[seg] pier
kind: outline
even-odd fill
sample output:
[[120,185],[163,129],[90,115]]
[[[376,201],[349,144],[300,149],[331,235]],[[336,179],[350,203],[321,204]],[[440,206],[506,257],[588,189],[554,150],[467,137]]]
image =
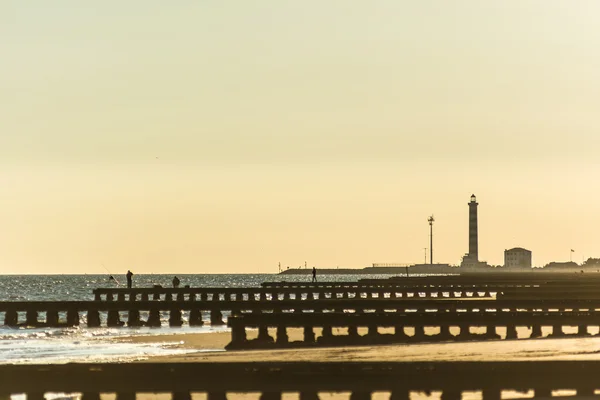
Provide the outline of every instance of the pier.
[[114,364],[18,365],[0,365],[0,398],[8,398],[13,394],[26,394],[27,400],[43,400],[45,393],[83,393],[82,400],[98,400],[101,393],[116,394],[116,400],[134,400],[137,393],[169,393],[173,400],[190,400],[193,393],[204,393],[209,400],[224,400],[233,395],[244,393],[260,393],[260,400],[281,400],[283,394],[296,393],[301,400],[317,400],[322,393],[349,392],[351,400],[369,400],[375,392],[388,392],[392,399],[409,399],[412,394],[439,393],[443,399],[460,399],[464,392],[478,392],[484,400],[499,400],[507,391],[525,393],[537,397],[551,397],[554,391],[566,391],[575,396],[593,396],[600,388],[600,361],[541,361],[507,362],[492,361],[488,362],[290,362],[214,363],[160,363]]

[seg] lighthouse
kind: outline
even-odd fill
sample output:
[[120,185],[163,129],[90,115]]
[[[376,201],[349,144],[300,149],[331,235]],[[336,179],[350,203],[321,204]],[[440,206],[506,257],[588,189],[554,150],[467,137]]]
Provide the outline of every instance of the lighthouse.
[[476,196],[473,194],[470,199],[470,202],[468,203],[469,209],[469,249],[468,258],[473,262],[478,262],[478,225],[477,210],[478,204],[476,200]]
[[484,261],[479,261],[478,244],[478,203],[475,195],[473,194],[470,198],[470,202],[468,203],[469,211],[469,252],[462,257],[461,267],[469,268],[480,267],[486,267],[489,265]]

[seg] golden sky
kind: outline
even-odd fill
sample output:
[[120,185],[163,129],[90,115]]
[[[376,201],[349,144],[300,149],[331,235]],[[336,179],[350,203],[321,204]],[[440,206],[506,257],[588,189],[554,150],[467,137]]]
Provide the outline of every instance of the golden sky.
[[600,255],[596,231],[600,223],[598,172],[600,81],[600,2],[594,1],[378,1],[131,1],[7,0],[0,7],[0,273],[104,273],[102,262],[114,271],[181,273],[276,272],[278,261],[284,266],[363,267],[375,262],[420,262],[429,243],[427,217],[434,213],[434,260],[456,264],[468,249],[467,203],[472,192],[479,198],[480,259],[502,265],[504,249],[520,245],[533,251],[534,265],[568,260],[572,248],[574,260]]

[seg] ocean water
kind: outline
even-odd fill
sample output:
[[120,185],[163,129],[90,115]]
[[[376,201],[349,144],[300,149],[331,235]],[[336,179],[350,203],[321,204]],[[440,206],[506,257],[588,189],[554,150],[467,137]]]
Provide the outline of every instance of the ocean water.
[[[164,320],[160,329],[146,328],[98,328],[88,329],[85,324],[74,328],[10,328],[0,325],[0,364],[36,363],[99,362],[126,361],[143,359],[157,355],[181,354],[193,350],[183,349],[178,344],[167,340],[149,343],[132,343],[122,339],[134,336],[166,336],[175,333],[179,334],[202,333],[218,331],[228,331],[226,327],[212,327],[208,324],[202,327],[190,327],[185,324],[180,328],[170,328]],[[125,287],[126,279],[124,275],[114,275],[118,283],[110,282],[106,275],[0,275],[0,301],[35,301],[94,300],[92,290],[101,287]],[[259,287],[263,281],[307,281],[311,276],[260,274],[232,274],[212,275],[196,274],[194,275],[178,275],[181,281],[181,286],[189,285],[193,287]],[[150,287],[155,284],[160,284],[165,287],[170,287],[173,275],[161,275],[135,274],[133,278],[134,287]],[[390,275],[329,275],[318,278],[329,281],[356,281],[363,278],[386,278]],[[205,314],[202,319],[209,322],[209,315]],[[184,312],[183,318],[187,321],[187,316]],[[224,351],[221,349],[212,349],[212,351]],[[4,315],[0,312],[0,318],[4,319]]]
[[[183,348],[180,344],[168,340],[170,334],[204,333],[218,331],[228,331],[226,327],[211,327],[208,323],[201,327],[190,327],[185,324],[180,328],[169,328],[167,321],[163,321],[163,328],[87,328],[85,324],[74,328],[11,328],[0,326],[0,364],[91,362],[106,362],[140,360],[153,356],[179,354],[195,351]],[[402,359],[419,360],[435,359],[452,361],[465,359],[480,360],[539,359],[600,359],[600,336],[563,339],[550,339],[507,341],[490,341],[402,346]],[[0,301],[26,301],[93,300],[92,289],[117,285],[108,281],[107,275],[46,275],[0,276]],[[311,276],[259,274],[254,275],[224,274],[220,275],[178,275],[182,285],[194,287],[258,287],[264,281],[309,281]],[[156,283],[167,287],[171,285],[172,275],[136,275],[134,279],[134,287],[150,287]],[[365,278],[389,278],[389,275],[330,275],[319,277],[321,281],[354,281]],[[125,339],[134,336],[165,336],[164,341],[154,339],[149,343],[133,343]],[[527,337],[529,329],[525,327],[518,327],[519,337]],[[599,332],[599,327],[590,327],[588,331],[596,336]],[[564,327],[565,333],[575,333],[576,327]],[[123,287],[126,277],[114,275]],[[549,335],[550,329],[545,327],[543,335]],[[504,337],[504,328],[499,328],[498,333]],[[223,349],[209,349],[203,351],[223,351]],[[208,322],[210,317],[207,313],[203,318]]]

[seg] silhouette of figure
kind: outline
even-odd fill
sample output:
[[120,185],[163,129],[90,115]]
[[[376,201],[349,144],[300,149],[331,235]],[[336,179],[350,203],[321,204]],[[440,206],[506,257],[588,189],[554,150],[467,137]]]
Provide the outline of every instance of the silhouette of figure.
[[127,286],[128,288],[132,288],[132,278],[133,274],[129,269],[126,275],[127,281]]
[[114,281],[115,279],[111,274],[109,277],[109,281]]
[[316,269],[317,268],[313,267],[312,272],[312,282],[317,282],[316,275]]
[[178,288],[180,284],[180,281],[178,277],[176,276],[175,276],[172,281],[173,285],[174,288]]

